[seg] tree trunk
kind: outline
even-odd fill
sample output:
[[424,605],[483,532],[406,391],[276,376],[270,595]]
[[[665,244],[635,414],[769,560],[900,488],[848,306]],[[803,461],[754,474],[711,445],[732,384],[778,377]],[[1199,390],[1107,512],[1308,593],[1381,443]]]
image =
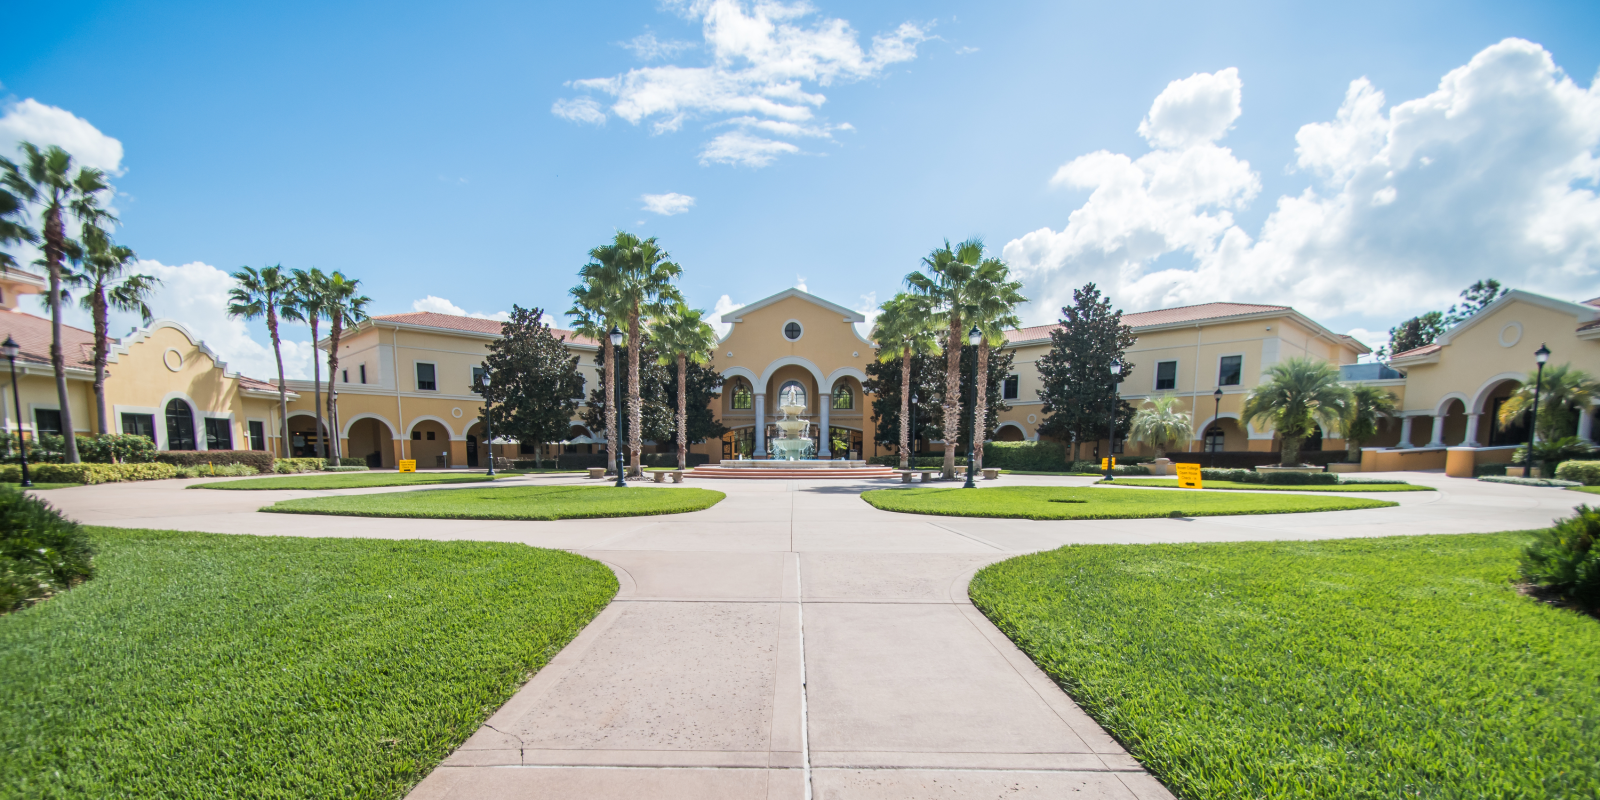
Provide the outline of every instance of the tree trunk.
[[1349,440],[1347,443],[1347,454],[1346,458],[1347,462],[1360,463],[1362,459],[1361,442],[1354,440]]
[[318,321],[314,316],[310,323],[311,331],[313,335],[313,343],[314,393],[314,412],[318,437],[316,451],[317,457],[327,459],[327,428],[324,422],[324,416],[320,378],[320,361],[315,355],[318,340]]
[[977,377],[974,388],[975,394],[973,413],[973,432],[972,430],[975,469],[981,469],[983,462],[984,444],[987,434],[987,425],[986,392],[988,376],[988,364],[989,346],[986,339],[979,344],[977,355]]
[[602,392],[604,397],[605,423],[607,434],[607,468],[608,472],[615,467],[616,458],[619,451],[618,413],[615,388],[616,372],[615,356],[609,336],[602,334],[601,339],[601,360],[603,364],[602,377]]
[[52,327],[51,359],[58,394],[59,412],[64,442],[64,462],[69,463],[79,463],[80,459],[75,439],[75,431],[72,423],[70,403],[66,380],[64,352],[62,346],[61,271],[64,254],[65,235],[61,209],[58,201],[46,211],[45,255],[49,273],[49,302],[51,309]]
[[900,468],[905,471],[911,468],[909,461],[911,457],[910,449],[910,420],[909,422],[911,389],[911,348],[907,346],[903,348],[902,363],[902,392],[900,422],[899,450],[900,454]]
[[269,301],[267,309],[267,320],[275,357],[278,375],[278,387],[280,399],[280,419],[281,435],[280,444],[286,458],[291,456],[287,418],[287,409],[286,390],[277,319],[274,305]]
[[[327,405],[329,430],[330,455],[335,466],[341,465],[343,455],[339,424],[337,416],[337,394],[335,377],[338,370],[338,347],[342,332],[341,320],[336,318],[331,321],[329,361],[329,378],[327,396]],[[315,338],[313,344],[315,352]]]
[[962,334],[960,317],[953,312],[951,316],[946,348],[947,366],[945,399],[943,403],[944,419],[943,431],[945,440],[942,478],[952,481],[955,477],[955,456],[956,444],[959,437],[959,419],[961,407],[960,386],[960,363]]
[[639,386],[641,344],[639,308],[636,303],[629,312],[628,353],[628,422],[630,426],[628,438],[628,447],[630,455],[629,475],[635,477],[642,476],[641,456],[642,452],[642,409]]
[[1280,466],[1290,467],[1299,465],[1299,452],[1303,439],[1299,438],[1282,437],[1280,451]]
[[678,424],[677,429],[678,463],[680,471],[687,469],[687,423],[686,419],[687,401],[686,371],[687,363],[686,354],[678,354]]
[[95,369],[94,390],[98,419],[97,432],[103,435],[110,432],[108,410],[106,404],[104,391],[108,350],[108,310],[103,285],[94,288],[93,303],[94,327],[94,361]]

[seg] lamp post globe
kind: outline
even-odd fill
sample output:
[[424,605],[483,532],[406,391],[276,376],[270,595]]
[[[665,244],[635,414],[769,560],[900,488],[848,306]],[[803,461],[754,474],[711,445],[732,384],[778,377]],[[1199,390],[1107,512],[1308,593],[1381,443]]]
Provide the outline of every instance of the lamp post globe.
[[[1220,386],[1214,391],[1215,406],[1212,424],[1220,426],[1220,402],[1224,394]],[[1211,467],[1215,468],[1215,450],[1209,447],[1209,442],[1206,441],[1208,437],[1206,432],[1203,432],[1203,440],[1206,444],[1208,449],[1212,454],[1209,459]]]
[[622,452],[624,414],[622,407],[622,379],[621,381],[622,359],[621,347],[623,340],[623,334],[618,327],[614,326],[607,335],[613,345],[614,363],[607,366],[611,371],[614,390],[614,413],[617,445],[615,449],[616,476],[615,487],[622,488],[626,486],[624,474],[625,467]]
[[[978,375],[977,354],[974,350],[971,374],[971,396],[968,400],[969,432],[967,447],[967,467],[964,488],[975,488],[974,474],[975,470],[975,440],[980,435],[976,415],[976,400]],[[979,328],[975,326],[968,332],[968,343],[976,349],[981,343],[983,336]]]
[[20,351],[19,345],[15,342],[13,337],[8,334],[3,344],[0,344],[0,354],[8,360],[13,388],[13,397],[16,411],[17,427],[16,433],[20,457],[21,487],[28,488],[33,486],[30,478],[26,442],[22,434],[22,418],[15,365],[15,360]]
[[1542,342],[1540,348],[1534,353],[1537,366],[1535,388],[1532,412],[1530,420],[1526,453],[1524,461],[1524,478],[1531,477],[1531,471],[1534,460],[1534,447],[1536,440],[1540,394],[1542,393],[1542,371],[1551,354],[1546,344]]

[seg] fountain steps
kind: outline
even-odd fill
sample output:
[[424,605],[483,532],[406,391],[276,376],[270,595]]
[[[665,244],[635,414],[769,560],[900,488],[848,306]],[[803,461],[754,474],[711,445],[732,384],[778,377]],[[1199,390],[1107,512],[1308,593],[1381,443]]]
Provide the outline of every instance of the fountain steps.
[[899,478],[898,472],[888,467],[865,467],[830,469],[822,468],[730,468],[713,465],[703,465],[686,472],[688,478],[713,479],[876,479]]

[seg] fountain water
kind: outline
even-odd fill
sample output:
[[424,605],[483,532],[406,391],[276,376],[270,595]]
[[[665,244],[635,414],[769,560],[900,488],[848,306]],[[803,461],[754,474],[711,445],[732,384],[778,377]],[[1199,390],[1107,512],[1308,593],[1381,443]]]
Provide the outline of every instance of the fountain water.
[[791,385],[784,388],[779,395],[779,409],[784,416],[773,423],[781,432],[779,437],[768,444],[772,459],[792,461],[812,459],[816,452],[809,434],[810,423],[800,417],[806,407],[804,390],[797,386]]

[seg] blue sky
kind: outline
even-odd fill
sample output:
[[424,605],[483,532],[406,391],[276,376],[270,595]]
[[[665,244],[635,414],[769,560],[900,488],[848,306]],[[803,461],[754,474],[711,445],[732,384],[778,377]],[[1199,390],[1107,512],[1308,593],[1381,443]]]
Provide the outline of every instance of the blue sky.
[[[699,4],[327,3],[47,3],[8,7],[9,46],[0,52],[0,140],[55,137],[116,168],[121,238],[167,280],[156,311],[189,322],[238,367],[267,377],[260,330],[227,322],[218,308],[222,271],[268,263],[341,270],[362,280],[380,313],[450,307],[491,315],[517,303],[561,312],[585,252],[620,229],[658,237],[683,266],[687,298],[705,309],[747,303],[801,282],[812,292],[862,310],[892,295],[921,256],[944,239],[980,235],[1026,279],[1029,323],[1048,322],[1073,286],[1096,279],[1129,311],[1223,299],[1295,305],[1338,331],[1381,331],[1405,316],[1442,305],[1480,276],[1573,299],[1600,295],[1600,205],[1594,197],[1600,100],[1592,85],[1600,62],[1600,7],[1592,3],[1351,3],[1307,9],[1282,4],[1008,3],[753,4],[724,0]],[[693,197],[681,214],[647,211],[646,194]]]

